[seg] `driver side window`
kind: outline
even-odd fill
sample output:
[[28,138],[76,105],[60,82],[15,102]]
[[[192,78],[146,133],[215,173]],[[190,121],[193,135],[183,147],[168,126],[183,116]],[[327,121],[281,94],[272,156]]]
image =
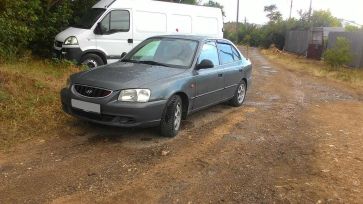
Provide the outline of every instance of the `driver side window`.
[[204,44],[198,60],[198,64],[199,64],[205,59],[212,61],[212,62],[215,67],[219,66],[219,60],[218,51],[215,43],[213,42],[208,42]]
[[108,34],[119,32],[128,32],[130,29],[130,15],[128,11],[124,10],[116,10],[108,13],[100,23],[101,25],[101,29],[103,33]]

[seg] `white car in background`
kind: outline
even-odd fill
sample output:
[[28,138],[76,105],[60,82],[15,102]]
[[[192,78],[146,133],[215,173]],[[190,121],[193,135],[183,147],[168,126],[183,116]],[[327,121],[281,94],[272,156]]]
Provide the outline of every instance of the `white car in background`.
[[217,8],[147,0],[101,0],[91,8],[77,24],[72,26],[61,32],[55,38],[53,57],[62,58],[86,65],[90,68],[114,62],[121,59],[121,55],[129,51],[138,44],[147,38],[157,35],[183,34],[184,35],[199,35],[218,38],[223,38],[223,19],[221,9]]

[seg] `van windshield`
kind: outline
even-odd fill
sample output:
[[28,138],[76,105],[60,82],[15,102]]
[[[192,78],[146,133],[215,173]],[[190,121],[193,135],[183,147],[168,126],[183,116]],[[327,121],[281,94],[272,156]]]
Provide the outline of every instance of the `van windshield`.
[[106,10],[107,9],[97,8],[91,8],[71,27],[73,27],[85,29],[90,29],[100,17]]

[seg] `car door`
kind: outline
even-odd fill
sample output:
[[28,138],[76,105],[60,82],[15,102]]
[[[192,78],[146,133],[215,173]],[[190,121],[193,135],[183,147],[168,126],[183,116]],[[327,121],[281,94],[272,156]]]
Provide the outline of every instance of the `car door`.
[[223,99],[227,99],[233,97],[234,94],[236,90],[238,84],[240,83],[243,76],[243,64],[241,60],[241,57],[239,53],[230,43],[224,42],[218,42],[217,45],[219,53],[221,64],[221,69],[223,70],[224,78],[224,85],[223,96],[222,94]]
[[217,47],[214,41],[207,41],[203,46],[200,54],[198,60],[198,65],[202,60],[207,59],[213,62],[214,66],[213,68],[203,69],[197,70],[195,78],[196,84],[196,96],[193,105],[193,109],[200,109],[209,105],[219,103],[222,99],[222,91],[224,87],[224,81],[222,72],[221,72]]
[[99,24],[99,29],[101,30],[101,34],[96,35],[97,48],[105,52],[108,61],[117,60],[115,59],[120,59],[123,52],[127,52],[133,48],[133,38],[132,19],[131,10],[123,9],[125,10],[112,10],[103,17]]

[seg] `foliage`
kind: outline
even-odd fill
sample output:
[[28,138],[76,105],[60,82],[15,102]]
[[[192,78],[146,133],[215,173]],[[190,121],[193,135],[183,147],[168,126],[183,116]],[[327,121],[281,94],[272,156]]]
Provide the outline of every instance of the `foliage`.
[[[346,25],[345,27],[345,31],[348,32],[356,32],[360,30],[360,28],[356,26],[352,25]],[[362,28],[361,30],[363,30]]]
[[283,49],[285,43],[285,39],[286,33],[290,30],[306,30],[314,26],[320,27],[321,26],[341,26],[340,21],[336,17],[332,16],[329,10],[323,11],[325,10],[314,11],[310,18],[310,12],[299,10],[298,12],[300,17],[298,19],[292,18],[285,20],[282,19],[282,16],[275,4],[263,7],[269,22],[264,25],[260,25],[252,24],[248,23],[238,24],[238,31],[236,34],[236,26],[228,26],[232,23],[227,24],[225,32],[225,37],[235,42],[240,43],[246,44],[252,46],[257,46],[267,48],[273,45],[279,49]]
[[199,1],[195,0],[160,0],[158,1],[172,2],[177,3],[190,4],[195,5],[199,4]]
[[335,68],[343,65],[351,61],[352,57],[350,51],[350,43],[346,38],[342,37],[338,37],[336,40],[336,42],[333,48],[327,50],[324,54],[324,61],[330,66]]
[[273,5],[265,6],[264,8],[264,12],[267,12],[266,17],[269,18],[270,22],[273,22],[274,23],[282,20],[282,16],[281,12],[277,10],[277,8],[275,4],[271,4]]
[[35,0],[28,2],[24,0],[19,0],[15,1],[11,0],[3,0],[0,4],[0,11],[1,9],[0,18],[0,62],[11,57],[15,55],[20,55],[24,53],[24,47],[27,47],[29,42],[35,35],[34,23],[39,19],[37,14],[40,4],[40,0]]
[[[51,51],[55,35],[67,27],[77,22],[86,11],[100,0],[15,0],[0,0],[0,63],[11,59],[15,59],[29,54],[29,50],[35,55],[50,57],[51,55]],[[202,2],[198,0],[161,0],[164,1],[191,4],[199,4]],[[219,3],[212,1],[208,1],[208,6],[223,8]]]
[[81,16],[85,12],[85,8],[89,7],[99,0],[30,0],[19,0],[15,1],[11,0],[2,0],[0,3],[0,10],[2,11],[0,14],[0,62],[16,57],[23,56],[29,49],[34,53],[43,56],[50,56],[51,50],[55,35],[60,31],[71,24]]
[[333,16],[329,10],[316,10],[318,11],[314,11],[312,16],[311,17],[311,22],[313,27],[340,27],[342,26],[341,21],[337,18]]
[[213,7],[220,8],[222,11],[222,15],[225,16],[224,6],[219,3],[215,1],[209,0],[208,2],[203,4],[203,6]]

